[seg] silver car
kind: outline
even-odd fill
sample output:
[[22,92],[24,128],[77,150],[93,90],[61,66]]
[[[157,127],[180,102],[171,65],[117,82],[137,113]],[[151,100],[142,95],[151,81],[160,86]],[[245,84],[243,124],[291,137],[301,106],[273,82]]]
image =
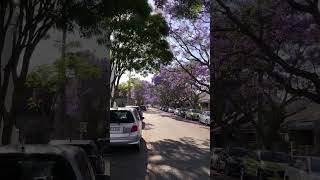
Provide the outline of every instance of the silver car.
[[131,145],[135,147],[138,152],[140,149],[140,143],[142,136],[142,119],[141,119],[138,111],[134,108],[124,107],[120,107],[122,108],[110,108],[110,144],[111,146],[126,145]]
[[174,110],[174,114],[177,115],[181,114],[180,113],[180,108],[178,108]]
[[206,125],[210,125],[211,122],[210,117],[210,111],[205,111],[201,113],[199,117],[199,122],[205,124]]
[[173,108],[169,108],[168,111],[170,113],[174,113],[175,109]]

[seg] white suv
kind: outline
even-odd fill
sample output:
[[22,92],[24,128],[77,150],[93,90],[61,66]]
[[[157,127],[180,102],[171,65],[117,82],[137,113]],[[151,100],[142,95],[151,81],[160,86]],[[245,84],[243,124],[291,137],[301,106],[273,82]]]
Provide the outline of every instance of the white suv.
[[120,108],[110,108],[110,145],[114,146],[121,145],[130,145],[135,146],[136,150],[140,151],[140,143],[142,135],[142,121],[139,115],[139,112],[134,108],[122,107],[118,107]]

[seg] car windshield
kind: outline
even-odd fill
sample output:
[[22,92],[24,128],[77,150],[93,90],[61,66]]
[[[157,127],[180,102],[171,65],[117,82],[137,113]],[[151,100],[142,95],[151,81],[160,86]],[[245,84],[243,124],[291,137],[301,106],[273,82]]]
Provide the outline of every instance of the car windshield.
[[134,118],[131,112],[126,110],[118,110],[114,111],[111,111],[111,116],[110,123],[134,123]]
[[318,158],[311,158],[311,169],[313,172],[317,172],[320,173],[320,159]]
[[22,160],[14,159],[0,158],[0,179],[3,180],[41,180],[75,180],[75,177],[72,171],[70,171],[70,167],[66,166],[66,164],[55,160],[46,160],[44,159],[40,160],[34,159]]
[[229,155],[230,154],[232,156],[242,157],[246,155],[248,152],[247,150],[241,149],[234,148],[230,149]]

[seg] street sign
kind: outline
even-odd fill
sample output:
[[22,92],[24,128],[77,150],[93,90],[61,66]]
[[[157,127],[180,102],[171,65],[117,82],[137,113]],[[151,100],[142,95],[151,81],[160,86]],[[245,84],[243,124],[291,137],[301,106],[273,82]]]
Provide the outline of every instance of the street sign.
[[85,122],[80,122],[80,133],[86,133],[87,131],[87,124],[89,123]]

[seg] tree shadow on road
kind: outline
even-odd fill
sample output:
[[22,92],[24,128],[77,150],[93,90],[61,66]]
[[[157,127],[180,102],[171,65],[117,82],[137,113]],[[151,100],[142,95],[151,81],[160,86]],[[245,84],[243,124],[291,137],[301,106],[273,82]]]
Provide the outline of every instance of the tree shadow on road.
[[130,147],[112,147],[111,169],[111,179],[116,180],[144,180],[146,176],[147,172],[148,159],[146,142],[142,138],[141,143],[141,148],[140,152],[136,152],[134,148]]
[[177,141],[175,140],[167,139],[155,142],[150,143],[152,151],[149,152],[148,176],[148,180],[164,180],[168,179],[173,180],[182,180],[186,179],[191,180],[209,180],[209,176],[210,152],[209,148],[200,148],[198,144],[209,144],[209,139],[199,142],[200,141],[189,137],[184,137]]

